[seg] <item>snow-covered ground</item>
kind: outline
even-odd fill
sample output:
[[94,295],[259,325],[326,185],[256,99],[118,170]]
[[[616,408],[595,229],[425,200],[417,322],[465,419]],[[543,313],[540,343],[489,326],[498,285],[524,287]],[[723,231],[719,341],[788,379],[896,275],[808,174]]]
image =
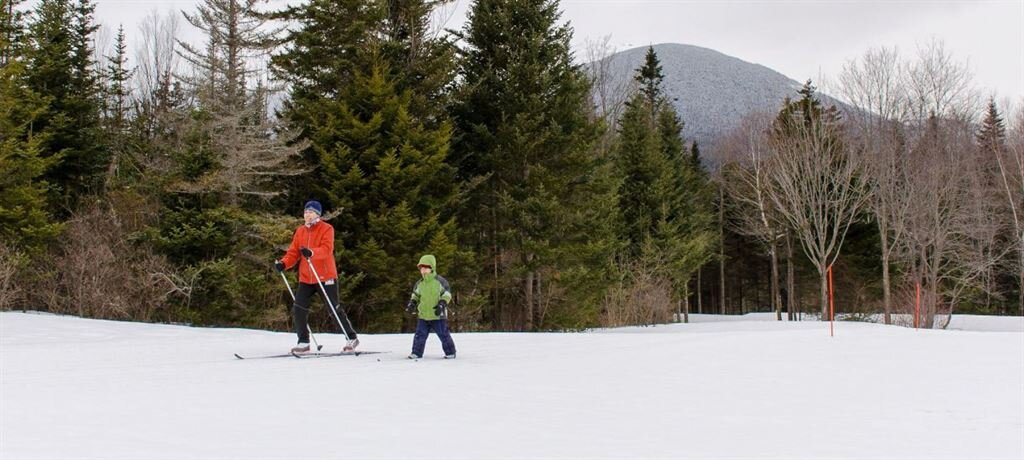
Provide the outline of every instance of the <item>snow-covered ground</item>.
[[[424,360],[406,360],[412,335],[363,335],[361,348],[391,353],[336,358],[236,360],[232,353],[254,355],[280,353],[294,342],[291,334],[235,329],[210,329],[91,320],[47,315],[0,312],[0,459],[70,458],[111,459],[528,458],[659,458],[858,459],[905,458],[940,459],[1024,458],[1024,334],[1012,325],[1021,318],[1001,318],[1013,332],[916,330],[867,323],[837,322],[835,337],[829,337],[827,322],[778,323],[754,317],[727,322],[699,316],[690,324],[558,334],[455,333],[459,359],[443,361],[436,337],[431,337]],[[320,342],[337,349],[343,343],[338,335],[318,334]]]

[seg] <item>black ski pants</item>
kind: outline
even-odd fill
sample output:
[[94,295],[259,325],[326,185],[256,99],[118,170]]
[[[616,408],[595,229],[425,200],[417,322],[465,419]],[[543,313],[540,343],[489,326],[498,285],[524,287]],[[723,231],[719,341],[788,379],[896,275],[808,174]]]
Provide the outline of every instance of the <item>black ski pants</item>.
[[344,310],[338,302],[338,287],[336,279],[323,282],[324,288],[328,294],[326,299],[318,284],[299,283],[293,308],[293,321],[299,343],[309,343],[308,315],[312,297],[318,293],[326,306],[333,305],[345,333],[349,339],[355,339],[357,335]]

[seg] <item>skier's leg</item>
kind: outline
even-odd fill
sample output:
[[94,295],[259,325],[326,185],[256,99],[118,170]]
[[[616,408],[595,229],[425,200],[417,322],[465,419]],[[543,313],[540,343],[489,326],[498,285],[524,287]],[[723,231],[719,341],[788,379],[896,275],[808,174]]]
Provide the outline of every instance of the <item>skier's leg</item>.
[[333,305],[340,321],[343,331],[350,341],[357,338],[357,334],[352,325],[344,310],[341,306],[338,300],[338,285],[336,280],[330,280],[324,283],[324,289],[327,293],[328,299],[323,299],[323,294],[321,291],[321,298],[325,303],[325,305]]
[[438,336],[441,342],[443,350],[446,356],[450,356],[456,354],[456,348],[448,327],[447,320],[445,319],[440,319],[435,322],[434,329]]
[[299,283],[294,304],[292,310],[294,327],[298,337],[298,342],[308,344],[309,342],[308,314],[312,297],[319,288],[315,285]]
[[427,338],[429,334],[430,327],[428,322],[419,318],[417,321],[417,327],[414,338],[412,349],[412,354],[422,358],[424,351]]

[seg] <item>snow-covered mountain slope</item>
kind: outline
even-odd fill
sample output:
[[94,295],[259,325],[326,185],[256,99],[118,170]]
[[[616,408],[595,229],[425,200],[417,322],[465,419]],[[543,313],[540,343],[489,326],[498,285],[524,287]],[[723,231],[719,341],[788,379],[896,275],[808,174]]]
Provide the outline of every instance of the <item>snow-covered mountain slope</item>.
[[[454,333],[459,352],[457,360],[443,360],[436,337],[431,337],[424,360],[406,360],[412,335],[361,335],[362,349],[391,353],[335,358],[236,360],[232,353],[255,355],[283,352],[293,344],[292,334],[89,320],[48,315],[0,312],[0,459],[82,458],[109,459],[530,458],[942,458],[1023,458],[1024,450],[1024,332],[925,331],[861,323],[836,323],[836,337],[829,337],[827,324],[815,322],[711,321],[688,324],[569,333]],[[344,343],[336,334],[317,334],[331,349]]]
[[[786,96],[796,99],[806,76],[800,76],[799,82],[765,66],[744,61],[708,48],[676,43],[653,44],[661,64],[664,76],[663,87],[685,124],[683,134],[688,141],[695,139],[705,148],[724,133],[737,126],[745,115],[752,112],[778,113]],[[648,46],[621,51],[609,57],[608,69],[612,77],[609,84],[610,88],[620,88],[623,80],[633,79],[635,70],[643,64]],[[839,104],[835,100],[822,96],[828,104]]]

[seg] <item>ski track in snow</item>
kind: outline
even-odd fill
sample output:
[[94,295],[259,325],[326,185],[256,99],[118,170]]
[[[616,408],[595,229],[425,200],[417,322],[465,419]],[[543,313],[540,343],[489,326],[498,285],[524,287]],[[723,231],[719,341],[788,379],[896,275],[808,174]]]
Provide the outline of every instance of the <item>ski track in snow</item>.
[[[560,458],[955,459],[1024,459],[1024,320],[1020,318],[953,319],[964,328],[975,325],[995,332],[920,330],[854,322],[837,322],[835,337],[829,337],[827,323],[765,321],[765,315],[727,318],[693,314],[694,323],[601,330],[579,333],[454,333],[459,359],[444,361],[436,335],[430,337],[424,359],[407,360],[412,334],[361,335],[361,350],[391,353],[311,359],[237,360],[233,353],[254,356],[286,352],[295,340],[292,334],[239,329],[218,329],[92,320],[43,314],[0,312],[0,459],[93,459]],[[345,341],[339,334],[316,334],[325,351],[338,351]]]

